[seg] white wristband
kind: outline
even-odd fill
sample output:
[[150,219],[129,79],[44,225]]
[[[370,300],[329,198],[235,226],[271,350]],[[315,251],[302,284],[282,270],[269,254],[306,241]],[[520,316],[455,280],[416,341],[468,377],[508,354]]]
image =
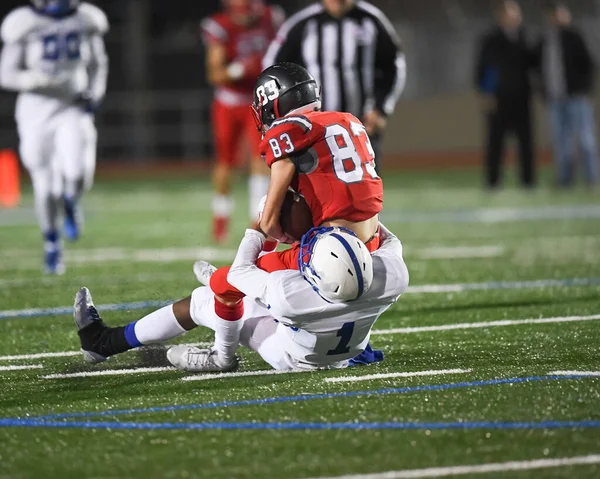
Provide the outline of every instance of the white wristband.
[[232,80],[237,80],[241,79],[244,75],[245,73],[245,69],[244,65],[240,62],[233,62],[227,67],[227,71],[228,77]]

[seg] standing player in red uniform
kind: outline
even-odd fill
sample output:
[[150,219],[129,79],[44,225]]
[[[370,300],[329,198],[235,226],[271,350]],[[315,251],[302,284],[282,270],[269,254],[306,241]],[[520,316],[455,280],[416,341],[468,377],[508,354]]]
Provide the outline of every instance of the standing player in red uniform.
[[249,183],[251,223],[257,220],[256,213],[259,202],[267,190],[269,181],[268,174],[259,156],[260,137],[246,107],[252,100],[252,88],[261,71],[261,59],[284,18],[283,12],[276,7],[266,6],[263,0],[224,0],[225,11],[204,20],[201,26],[204,40],[207,46],[207,62],[208,80],[215,88],[215,93],[212,114],[216,154],[216,166],[213,173],[213,181],[215,192],[212,204],[213,214],[213,238],[220,243],[227,239],[229,219],[233,209],[233,202],[230,195],[232,170],[238,165],[242,153],[251,154],[251,171]]

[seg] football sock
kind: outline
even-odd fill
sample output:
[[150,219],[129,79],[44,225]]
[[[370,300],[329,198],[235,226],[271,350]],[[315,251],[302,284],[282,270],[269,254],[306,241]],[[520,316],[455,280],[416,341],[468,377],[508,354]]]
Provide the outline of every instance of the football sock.
[[256,222],[258,219],[258,210],[261,199],[267,194],[270,180],[268,176],[252,174],[249,179],[249,216],[251,222]]
[[212,209],[214,217],[223,217],[228,218],[232,214],[234,206],[231,196],[227,195],[217,194],[213,196],[212,203]]
[[73,203],[76,204],[81,196],[84,188],[84,179],[70,180],[65,179],[65,199],[67,199]]
[[233,210],[233,202],[230,196],[226,195],[215,195],[212,200],[213,220],[212,230],[213,238],[218,242],[222,242],[227,239],[229,227],[229,218]]
[[104,323],[98,322],[92,324],[79,332],[83,349],[92,351],[106,357],[121,353],[140,346],[168,340],[181,335],[187,331],[179,323],[175,317],[172,305],[168,305],[142,318],[123,327],[107,327]]
[[50,231],[54,231],[58,229],[58,221],[62,198],[54,195],[48,191],[34,191],[34,196],[35,210],[39,225],[42,232]]
[[184,334],[186,331],[179,323],[174,314],[172,305],[168,305],[158,310],[153,312],[141,319],[126,326],[126,338],[131,345],[137,344],[137,346],[155,343],[165,341]]
[[44,244],[44,251],[50,253],[60,250],[60,244],[59,237],[58,233],[54,230],[50,230],[43,234]]
[[217,352],[217,362],[224,366],[232,362],[238,347],[242,323],[241,319],[244,313],[244,305],[242,300],[232,305],[227,305],[215,299],[215,312],[217,316],[215,323],[215,339],[214,348]]

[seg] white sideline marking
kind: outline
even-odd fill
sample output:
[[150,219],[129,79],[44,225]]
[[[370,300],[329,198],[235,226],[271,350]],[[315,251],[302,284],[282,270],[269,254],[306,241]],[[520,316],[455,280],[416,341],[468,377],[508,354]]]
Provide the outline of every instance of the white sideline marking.
[[0,366],[0,371],[13,371],[22,370],[35,369],[39,369],[43,368],[43,365],[39,364],[36,364],[32,365],[18,365],[4,366]]
[[[30,354],[13,355],[5,356],[0,356],[0,361],[28,360],[33,359],[38,359],[60,357],[71,357],[81,355],[81,351],[64,351],[60,352],[50,352]],[[197,342],[195,343],[184,344],[187,346],[191,346],[206,347],[213,345],[211,342]],[[135,351],[134,349],[129,351]]]
[[[108,248],[73,250],[65,252],[65,261],[69,264],[91,264],[96,263],[125,261],[145,263],[160,263],[176,261],[192,261],[202,259],[212,262],[226,262],[231,261],[235,258],[236,250],[212,248],[208,247],[200,248],[196,247],[177,248],[137,249],[115,248]],[[39,263],[35,261],[20,260],[18,255],[3,257],[4,260],[17,259],[20,271],[39,267]],[[32,252],[27,252],[23,257],[30,258]]]
[[448,223],[497,223],[544,220],[555,220],[568,219],[566,220],[600,218],[600,205],[594,204],[583,204],[581,205],[547,206],[543,207],[509,208],[486,208],[457,211],[439,211],[411,213],[407,212],[382,212],[383,223]]
[[484,322],[448,324],[444,325],[416,327],[396,328],[384,330],[373,330],[371,334],[376,335],[401,334],[407,334],[425,332],[442,331],[451,330],[484,328],[510,326],[528,324],[541,324],[585,321],[600,320],[600,314],[597,315],[561,317],[541,318],[514,320],[504,320]]
[[337,476],[332,476],[320,479],[407,479],[430,478],[445,477],[457,475],[478,474],[485,473],[529,470],[581,465],[600,464],[600,454],[593,454],[593,455],[551,459],[544,459],[521,461],[515,461],[500,463],[492,463],[477,465],[468,465],[405,470],[390,471],[378,473]]
[[581,376],[600,377],[600,371],[553,371],[548,373],[549,375],[566,376],[576,375]]
[[457,259],[480,258],[488,258],[500,256],[505,252],[505,247],[501,245],[492,245],[490,246],[466,246],[444,247],[435,247],[425,248],[418,251],[417,256],[422,259]]
[[525,281],[503,282],[462,283],[450,284],[435,284],[415,286],[409,286],[403,294],[438,293],[457,293],[471,291],[509,289],[538,288],[557,287],[580,286],[585,286],[596,285],[600,283],[599,278],[575,278],[573,279],[550,279]]
[[44,353],[26,354],[18,355],[0,356],[0,361],[26,360],[35,359],[49,358],[58,357],[67,357],[80,355],[83,354],[79,351],[64,351],[62,352],[52,352]]
[[379,379],[396,378],[400,377],[402,378],[424,376],[468,373],[472,371],[471,369],[450,369],[446,370],[433,370],[409,372],[385,373],[375,374],[363,376],[349,376],[325,378],[324,382],[334,383],[343,382],[353,382]]
[[209,261],[229,261],[235,258],[236,250],[225,250],[214,248],[168,248],[131,250],[120,248],[106,248],[97,250],[67,251],[65,257],[67,262],[84,264],[97,262],[126,260],[140,262],[165,262],[203,259]]
[[[73,283],[80,284],[85,284],[94,281],[95,284],[111,284],[119,281],[126,280],[129,282],[154,282],[174,280],[183,278],[181,273],[149,273],[131,274],[127,272],[123,272],[122,274],[116,273],[108,275],[96,276],[78,276],[75,278],[61,277],[61,285]],[[40,276],[38,277],[6,279],[0,279],[0,286],[21,287],[19,286],[30,287],[33,285],[50,286],[55,286],[57,283],[57,277]]]
[[92,371],[63,374],[53,374],[42,376],[40,377],[44,379],[65,379],[83,377],[108,376],[115,375],[124,375],[145,373],[149,373],[173,371],[179,371],[172,367],[147,367],[145,368],[121,369],[108,370]]
[[233,373],[220,373],[216,374],[212,373],[208,374],[202,374],[190,376],[183,377],[182,380],[187,381],[194,381],[207,380],[227,378],[255,376],[272,375],[295,373],[301,371],[290,371],[268,370],[262,370],[260,371],[232,372]]

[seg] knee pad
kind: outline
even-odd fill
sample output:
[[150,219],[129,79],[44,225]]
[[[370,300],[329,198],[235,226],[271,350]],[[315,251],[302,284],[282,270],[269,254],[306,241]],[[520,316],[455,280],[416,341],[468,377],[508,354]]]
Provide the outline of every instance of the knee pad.
[[211,277],[210,282],[210,287],[214,294],[228,302],[236,302],[241,300],[245,295],[236,288],[230,285],[227,280],[227,276],[231,267],[223,267],[216,270]]

